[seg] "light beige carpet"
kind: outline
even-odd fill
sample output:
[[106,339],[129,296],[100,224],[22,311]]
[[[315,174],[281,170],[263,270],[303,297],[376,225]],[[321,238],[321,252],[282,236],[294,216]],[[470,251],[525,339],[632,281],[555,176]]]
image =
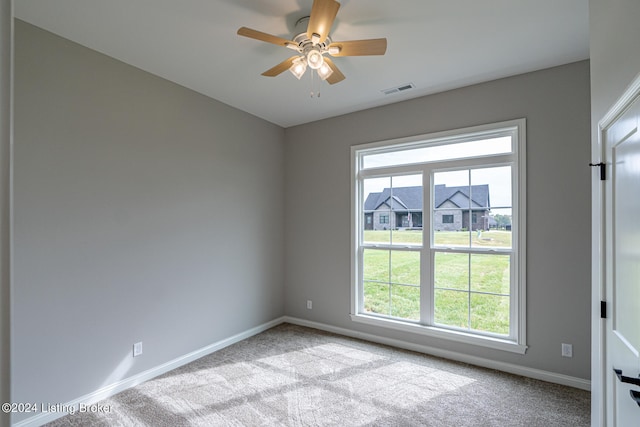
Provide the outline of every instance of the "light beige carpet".
[[590,394],[585,391],[480,368],[288,324],[284,324],[231,346],[100,402],[111,410],[102,414],[77,413],[52,422],[50,426],[359,426],[588,426],[590,422]]

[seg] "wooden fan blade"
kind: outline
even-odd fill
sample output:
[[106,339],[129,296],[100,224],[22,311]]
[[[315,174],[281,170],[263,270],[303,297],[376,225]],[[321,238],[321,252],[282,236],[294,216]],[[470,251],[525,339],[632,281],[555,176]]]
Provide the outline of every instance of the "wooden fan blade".
[[341,4],[334,0],[314,0],[311,11],[307,31],[307,35],[309,39],[312,39],[313,34],[317,34],[320,38],[319,43],[322,43],[327,37],[330,31]]
[[334,84],[339,82],[345,79],[345,78],[344,74],[340,71],[330,58],[325,57],[324,60],[327,64],[332,70],[334,72],[325,80],[330,84]]
[[298,56],[293,56],[270,69],[262,73],[263,76],[274,77],[289,69],[292,65],[294,60],[298,58]]
[[387,47],[387,42],[386,38],[381,38],[377,39],[357,40],[352,41],[334,42],[329,45],[329,50],[333,47],[338,47],[341,51],[331,55],[335,57],[344,56],[356,56],[379,55],[384,55]]
[[290,44],[296,45],[296,43],[292,41],[266,33],[256,30],[245,27],[240,27],[237,32],[238,35],[262,41],[286,47]]

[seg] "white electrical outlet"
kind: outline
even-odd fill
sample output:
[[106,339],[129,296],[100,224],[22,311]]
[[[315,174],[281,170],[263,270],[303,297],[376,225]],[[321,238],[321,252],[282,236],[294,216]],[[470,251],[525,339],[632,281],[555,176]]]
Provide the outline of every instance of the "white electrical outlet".
[[562,357],[566,357],[571,358],[572,356],[572,345],[570,344],[562,343]]
[[312,309],[312,300],[307,300],[307,309]]
[[142,342],[138,342],[133,345],[133,357],[136,357],[142,355],[143,351],[142,346]]

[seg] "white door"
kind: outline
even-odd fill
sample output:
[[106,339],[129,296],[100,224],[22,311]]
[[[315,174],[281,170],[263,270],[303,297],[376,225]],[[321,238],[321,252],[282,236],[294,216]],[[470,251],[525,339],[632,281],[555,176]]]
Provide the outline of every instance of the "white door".
[[[605,372],[607,426],[629,427],[640,426],[640,154],[640,100],[635,99],[623,115],[614,121],[602,134],[608,172],[605,187],[605,282],[607,309],[605,340],[606,344]],[[636,402],[633,391],[638,393]]]

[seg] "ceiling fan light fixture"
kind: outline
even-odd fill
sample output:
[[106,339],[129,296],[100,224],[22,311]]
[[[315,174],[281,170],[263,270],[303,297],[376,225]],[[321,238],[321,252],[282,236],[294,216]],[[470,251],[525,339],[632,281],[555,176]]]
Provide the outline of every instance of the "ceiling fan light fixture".
[[295,55],[290,57],[262,73],[263,76],[274,77],[279,75],[289,69],[299,80],[308,68],[317,71],[319,77],[332,85],[344,80],[345,76],[333,62],[332,56],[359,56],[384,55],[387,48],[387,38],[356,40],[347,40],[335,42],[330,38],[330,33],[341,5],[339,1],[333,0],[312,0],[311,14],[301,17],[295,24],[295,36],[291,40],[246,27],[238,28],[237,35],[276,45],[296,51]]
[[333,74],[333,70],[330,68],[326,62],[324,62],[321,67],[317,69],[318,76],[324,81],[325,80],[332,74]]
[[313,69],[319,69],[324,63],[324,59],[321,52],[319,50],[313,49],[314,50],[310,50],[306,55],[306,58],[308,66]]
[[300,57],[294,61],[292,65],[289,69],[289,71],[298,79],[302,79],[300,78],[304,75],[307,66],[306,61],[304,57]]

